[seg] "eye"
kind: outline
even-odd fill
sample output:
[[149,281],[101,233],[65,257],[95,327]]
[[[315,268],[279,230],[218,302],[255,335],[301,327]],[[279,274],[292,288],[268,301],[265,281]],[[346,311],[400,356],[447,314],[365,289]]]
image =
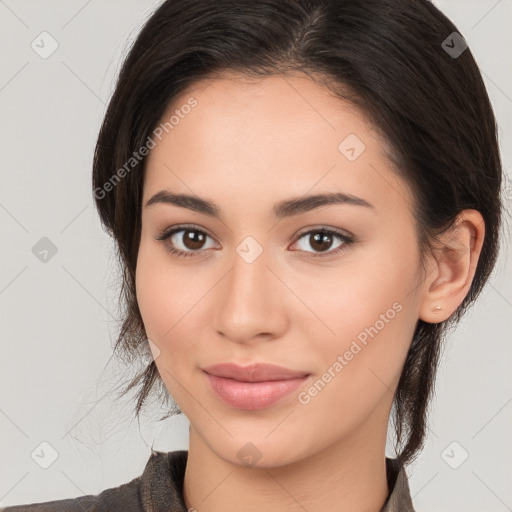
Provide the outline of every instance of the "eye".
[[[311,254],[306,257],[323,257],[332,256],[340,253],[346,249],[350,245],[354,242],[354,240],[340,231],[321,227],[302,233],[299,238],[297,244],[304,239],[306,243],[302,244],[302,248],[299,249],[307,252],[307,246],[311,247],[315,250],[321,252]],[[331,248],[334,239],[338,239],[341,243],[333,250],[328,250]]]
[[[191,257],[200,252],[211,247],[205,247],[205,241],[208,238],[214,239],[208,233],[193,226],[187,226],[181,225],[164,231],[155,239],[162,242],[167,250],[172,254],[178,257]],[[302,241],[303,239],[307,241],[300,250],[304,252],[308,252],[307,245],[320,252],[311,254],[306,257],[315,257],[332,256],[341,253],[348,246],[355,242],[352,238],[337,230],[320,227],[301,234],[296,244]],[[329,250],[335,238],[341,242],[334,250]]]
[[[156,240],[163,242],[165,247],[170,253],[180,257],[189,257],[194,256],[194,253],[199,252],[204,249],[204,241],[208,238],[212,238],[207,233],[192,226],[179,226],[165,231],[158,236]],[[179,233],[183,233],[178,236],[174,236]]]

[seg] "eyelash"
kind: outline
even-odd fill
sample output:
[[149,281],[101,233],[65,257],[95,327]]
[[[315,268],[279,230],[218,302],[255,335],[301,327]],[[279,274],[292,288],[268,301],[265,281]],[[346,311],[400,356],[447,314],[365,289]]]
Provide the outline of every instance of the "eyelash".
[[[320,227],[299,234],[297,240],[299,240],[305,236],[315,233],[320,233],[323,235],[333,235],[341,240],[344,243],[334,250],[323,253],[312,254],[308,252],[309,256],[305,256],[314,258],[321,257],[330,257],[341,253],[345,251],[347,247],[354,243],[354,240],[346,235],[337,230]],[[163,242],[167,251],[176,256],[185,258],[192,257],[197,253],[201,252],[201,250],[193,251],[184,251],[176,249],[174,246],[168,244],[167,240],[175,234],[182,231],[194,231],[205,235],[211,238],[213,238],[206,232],[193,226],[182,225],[171,229],[172,230],[165,230],[155,239],[158,241]]]

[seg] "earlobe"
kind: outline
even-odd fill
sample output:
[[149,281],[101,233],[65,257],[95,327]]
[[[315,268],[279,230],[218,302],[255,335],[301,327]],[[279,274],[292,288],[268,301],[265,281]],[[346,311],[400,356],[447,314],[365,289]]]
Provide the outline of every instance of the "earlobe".
[[439,236],[431,260],[432,264],[424,282],[423,293],[419,314],[420,319],[429,323],[438,323],[448,319],[463,301],[469,290],[475,273],[485,234],[485,226],[483,218],[477,210],[464,210],[459,215],[451,228]]

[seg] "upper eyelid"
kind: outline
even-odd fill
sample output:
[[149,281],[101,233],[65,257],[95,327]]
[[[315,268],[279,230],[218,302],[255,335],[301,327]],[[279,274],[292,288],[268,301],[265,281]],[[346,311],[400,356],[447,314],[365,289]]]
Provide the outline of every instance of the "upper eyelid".
[[315,225],[304,228],[300,230],[295,236],[298,237],[308,233],[312,231],[329,231],[341,236],[352,239],[354,238],[354,235],[346,230],[339,228],[330,227],[326,225],[320,224],[319,225]]
[[159,238],[166,237],[172,233],[174,234],[178,232],[186,230],[197,231],[205,234],[209,236],[214,239],[217,239],[212,235],[211,235],[209,231],[203,228],[194,225],[190,225],[184,224],[186,225],[177,225],[173,227],[166,228],[160,232]]

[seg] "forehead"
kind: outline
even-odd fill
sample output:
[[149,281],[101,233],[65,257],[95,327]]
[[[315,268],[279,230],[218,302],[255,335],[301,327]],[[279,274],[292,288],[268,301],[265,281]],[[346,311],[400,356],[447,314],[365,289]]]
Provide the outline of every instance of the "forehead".
[[160,123],[173,119],[149,155],[146,164],[144,198],[165,188],[208,197],[214,189],[219,194],[236,192],[241,203],[246,205],[261,201],[261,191],[277,200],[286,190],[286,196],[338,190],[367,198],[381,194],[390,188],[407,202],[411,199],[403,181],[392,170],[392,164],[386,156],[387,147],[384,139],[362,112],[351,103],[338,97],[324,85],[303,75],[282,75],[254,78],[233,74],[226,74],[217,78],[201,80],[193,84],[172,100]]

